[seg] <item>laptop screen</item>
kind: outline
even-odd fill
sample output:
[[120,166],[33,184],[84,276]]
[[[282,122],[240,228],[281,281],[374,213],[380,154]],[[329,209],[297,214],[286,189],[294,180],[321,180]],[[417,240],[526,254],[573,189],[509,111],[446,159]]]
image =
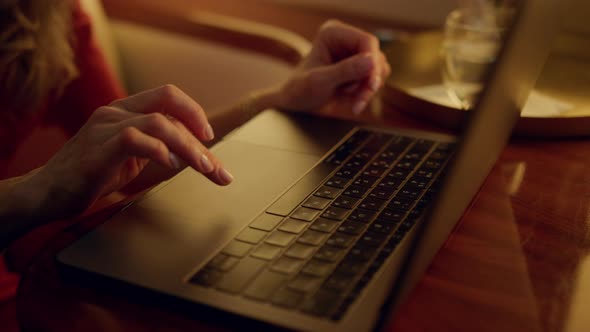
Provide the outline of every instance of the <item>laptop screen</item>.
[[[522,108],[549,54],[550,41],[559,27],[560,18],[565,11],[567,1],[557,0],[547,0],[541,1],[524,0],[510,2],[511,20],[506,25],[506,32],[495,61],[485,69],[483,76],[484,88],[469,100],[469,84],[455,83],[455,97],[472,106],[462,134],[456,155],[451,162],[436,199],[424,222],[420,223],[409,245],[402,268],[392,284],[391,291],[383,307],[383,314],[375,329],[381,329],[391,320],[399,306],[426,270],[434,256],[441,247],[481,186],[495,163],[508,140]],[[483,45],[479,51],[490,52],[489,45]],[[484,22],[479,21],[484,27],[490,23],[484,21],[490,17],[483,17]],[[464,66],[478,66],[478,64],[468,63]],[[484,69],[470,68],[475,71]],[[447,38],[449,33],[447,25]]]

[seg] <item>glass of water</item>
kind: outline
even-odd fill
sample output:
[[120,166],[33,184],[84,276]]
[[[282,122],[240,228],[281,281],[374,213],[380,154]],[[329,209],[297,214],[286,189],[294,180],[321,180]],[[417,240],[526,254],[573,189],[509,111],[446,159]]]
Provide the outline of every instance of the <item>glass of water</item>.
[[468,109],[472,107],[482,89],[487,71],[490,65],[495,61],[503,40],[511,16],[508,10],[496,10],[492,8],[485,10],[477,10],[473,8],[464,8],[453,11],[447,18],[445,23],[444,38],[441,52],[443,61],[442,70],[443,82],[450,97],[461,109]]

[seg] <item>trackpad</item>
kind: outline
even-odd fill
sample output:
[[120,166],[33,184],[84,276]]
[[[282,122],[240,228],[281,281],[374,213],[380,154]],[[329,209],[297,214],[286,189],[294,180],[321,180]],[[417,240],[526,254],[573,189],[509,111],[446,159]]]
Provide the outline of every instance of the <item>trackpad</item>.
[[179,278],[200,265],[213,254],[222,248],[235,234],[306,172],[319,160],[320,156],[293,152],[236,141],[228,141],[215,148],[216,154],[234,175],[234,183],[226,187],[219,187],[194,170],[186,170],[155,191],[150,192],[146,198],[129,207],[58,255],[61,262],[136,283],[156,287],[167,287],[175,284]]
[[[151,241],[166,241],[169,250],[177,250],[186,252],[188,245],[195,259],[200,260],[196,256],[206,256],[221,246],[240,229],[272,202],[292,184],[294,183],[318,161],[320,156],[276,149],[243,142],[229,140],[214,151],[234,177],[234,182],[226,187],[217,186],[200,174],[192,170],[186,170],[161,189],[130,209],[127,213],[139,213],[143,215],[140,229],[158,229],[157,234],[153,234]],[[145,227],[147,215],[150,223],[157,223],[156,227]]]

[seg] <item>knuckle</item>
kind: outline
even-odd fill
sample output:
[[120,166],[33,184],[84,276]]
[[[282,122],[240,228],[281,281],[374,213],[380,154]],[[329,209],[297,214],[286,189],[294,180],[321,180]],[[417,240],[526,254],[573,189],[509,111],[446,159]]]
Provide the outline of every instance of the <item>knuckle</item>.
[[342,22],[336,19],[329,19],[322,24],[320,28],[321,31],[328,30],[336,26],[342,25]]
[[152,152],[155,156],[159,156],[161,157],[166,155],[168,151],[168,149],[165,144],[161,141],[160,140],[156,140],[152,146]]
[[123,129],[122,129],[119,135],[120,146],[127,147],[137,144],[138,138],[138,130],[134,127],[127,127]]
[[156,130],[161,130],[167,127],[167,124],[168,120],[163,114],[159,113],[152,113],[148,115],[147,116],[147,123],[149,128]]
[[177,97],[180,92],[180,90],[176,85],[172,84],[165,84],[159,88],[159,91],[162,97],[167,100],[172,100]]
[[108,116],[114,112],[115,111],[113,107],[107,106],[101,106],[94,111],[93,114],[94,117],[98,117],[102,118],[103,117]]

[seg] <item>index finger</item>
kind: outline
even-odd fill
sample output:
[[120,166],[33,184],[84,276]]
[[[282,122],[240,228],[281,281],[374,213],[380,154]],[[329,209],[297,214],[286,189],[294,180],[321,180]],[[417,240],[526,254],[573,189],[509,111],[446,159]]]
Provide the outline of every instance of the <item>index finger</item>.
[[132,96],[114,101],[111,106],[122,108],[128,111],[136,113],[160,113],[171,116],[182,122],[195,136],[201,140],[208,141],[213,139],[214,135],[205,113],[201,106],[177,87],[173,85],[164,85],[164,86],[141,92]]

